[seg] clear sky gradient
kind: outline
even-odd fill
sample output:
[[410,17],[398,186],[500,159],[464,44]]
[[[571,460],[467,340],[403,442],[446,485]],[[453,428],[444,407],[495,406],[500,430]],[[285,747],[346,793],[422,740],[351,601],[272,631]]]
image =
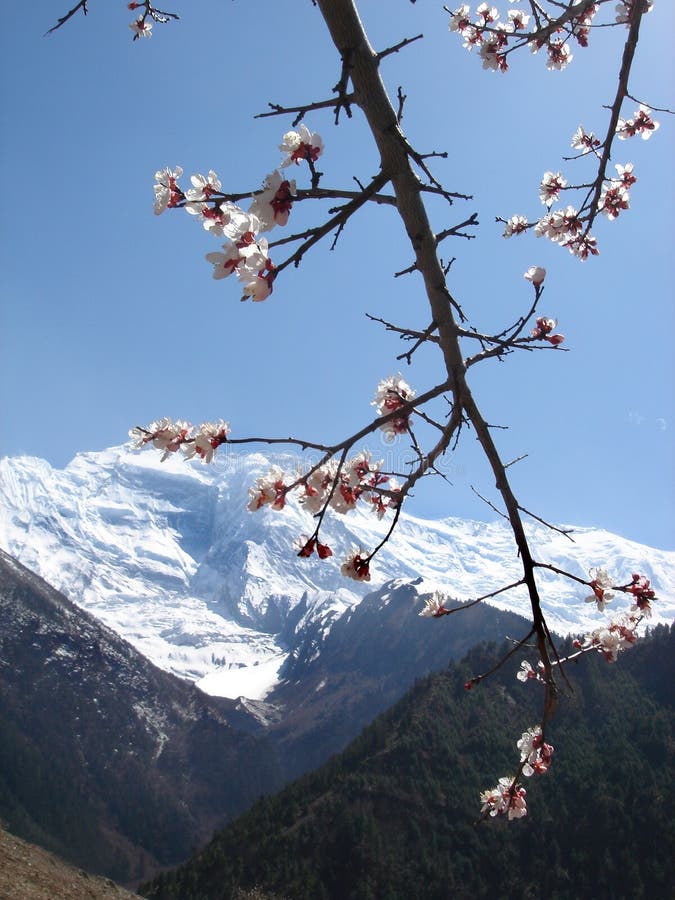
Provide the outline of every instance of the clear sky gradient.
[[[233,436],[268,435],[335,441],[359,429],[374,413],[370,403],[379,379],[399,370],[420,393],[443,379],[434,347],[423,347],[410,367],[394,359],[405,347],[363,316],[366,311],[404,326],[425,328],[429,309],[417,276],[392,277],[413,260],[394,210],[377,206],[361,212],[330,253],[330,239],[310,253],[298,271],[285,271],[265,304],[240,303],[235,281],[215,282],[203,255],[221,245],[182,211],[153,216],[153,174],[158,168],[180,164],[187,174],[216,169],[227,191],[253,190],[282,161],[278,146],[291,118],[253,119],[270,101],[290,105],[327,98],[339,76],[339,60],[311,0],[203,0],[198,4],[174,1],[181,22],[155,27],[153,39],[131,42],[131,14],[122,0],[91,0],[89,16],[79,16],[55,34],[42,36],[73,0],[2,6],[2,166],[6,187],[2,211],[0,343],[0,454],[35,454],[61,467],[78,452],[124,443],[129,427],[166,415],[195,422],[222,417],[232,423]],[[517,54],[507,75],[482,70],[478,57],[463,50],[439,3],[422,0],[363,0],[362,15],[377,50],[422,32],[422,40],[383,61],[382,74],[392,96],[400,85],[407,97],[402,125],[419,152],[448,150],[448,159],[429,160],[447,189],[474,195],[472,200],[430,206],[436,231],[479,213],[477,240],[445,242],[444,259],[455,257],[448,283],[478,328],[498,332],[528,307],[532,291],[521,275],[533,263],[548,268],[542,313],[557,317],[570,352],[523,353],[473,371],[472,385],[489,418],[507,459],[528,455],[510,470],[522,504],[550,521],[598,526],[661,548],[675,547],[674,487],[673,246],[673,117],[657,113],[662,128],[649,140],[616,143],[613,162],[636,165],[630,209],[612,224],[603,218],[595,228],[602,255],[583,264],[549,242],[530,235],[505,241],[494,216],[542,215],[537,186],[545,170],[561,171],[573,182],[592,176],[584,161],[563,162],[578,124],[602,135],[616,87],[624,29],[599,29],[564,72],[549,72],[541,55]],[[469,432],[445,468],[450,484],[429,478],[407,509],[422,516],[495,517],[470,487],[496,500],[493,483]],[[656,106],[673,108],[675,3],[658,0],[644,24],[630,92]],[[306,123],[324,137],[323,186],[349,189],[377,172],[377,156],[358,112],[335,128],[331,112],[311,114]],[[304,204],[294,208],[289,226],[295,231],[320,221],[326,208]],[[384,445],[372,443],[394,466],[405,456],[406,444]]]

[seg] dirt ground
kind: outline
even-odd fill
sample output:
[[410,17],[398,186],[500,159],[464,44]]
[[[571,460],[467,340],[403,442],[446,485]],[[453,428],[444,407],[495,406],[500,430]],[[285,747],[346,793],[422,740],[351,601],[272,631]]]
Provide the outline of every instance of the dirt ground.
[[0,828],[0,900],[133,900],[139,900],[138,896],[125,890],[108,879],[92,875],[71,866],[46,851],[23,841]]

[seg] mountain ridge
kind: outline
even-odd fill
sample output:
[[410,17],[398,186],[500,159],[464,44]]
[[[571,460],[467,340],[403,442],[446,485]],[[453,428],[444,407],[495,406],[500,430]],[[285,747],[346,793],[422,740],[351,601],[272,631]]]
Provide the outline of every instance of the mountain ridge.
[[[26,457],[0,460],[0,546],[119,633],[162,668],[195,682],[211,694],[262,700],[272,690],[309,632],[327,634],[337,621],[351,614],[367,593],[393,578],[424,579],[419,594],[438,588],[459,599],[479,596],[520,578],[512,537],[505,524],[466,522],[454,518],[428,522],[402,512],[396,532],[373,562],[371,582],[361,584],[339,576],[339,559],[355,546],[372,547],[381,539],[388,524],[360,511],[326,518],[324,538],[334,550],[334,559],[321,562],[297,558],[293,542],[313,529],[313,519],[291,498],[283,511],[247,512],[248,487],[275,462],[295,470],[299,459],[290,455],[225,453],[212,467],[171,458],[162,464],[154,451],[138,452],[122,447],[78,456],[63,470],[52,469],[45,461]],[[675,553],[648,548],[597,529],[578,529],[575,543],[535,522],[529,529],[537,555],[586,578],[589,566],[603,565],[623,578],[638,570],[651,579],[659,596],[654,621],[669,621],[675,614]],[[543,602],[551,629],[565,634],[595,627],[599,620],[594,604],[583,604],[584,588],[539,571]],[[520,589],[491,600],[495,607],[527,615],[527,599]]]

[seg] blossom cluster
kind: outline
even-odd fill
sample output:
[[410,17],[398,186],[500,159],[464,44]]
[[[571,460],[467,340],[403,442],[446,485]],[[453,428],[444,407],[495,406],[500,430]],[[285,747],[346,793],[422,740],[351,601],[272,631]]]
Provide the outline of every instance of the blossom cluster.
[[[311,514],[321,517],[328,508],[340,514],[347,514],[361,501],[369,505],[378,518],[382,518],[388,509],[397,507],[399,486],[395,478],[382,472],[382,461],[373,462],[369,451],[362,451],[341,464],[332,459],[287,483],[284,473],[275,466],[267,474],[260,476],[249,490],[248,510],[256,511],[268,505],[275,510],[282,510],[290,491],[297,491],[300,504]],[[370,581],[370,558],[360,548],[349,553],[341,565],[341,574],[357,581]],[[311,557],[315,551],[321,560],[333,555],[332,549],[318,540],[318,529],[312,537],[302,536],[298,542],[298,557]]]
[[625,120],[620,118],[617,123],[616,129],[616,133],[620,140],[624,140],[639,134],[643,140],[648,140],[656,130],[660,127],[660,123],[652,118],[650,108],[642,103],[635,113],[633,118]]
[[611,577],[603,568],[591,569],[591,579],[590,583],[593,593],[585,598],[586,602],[596,602],[599,610],[604,611],[606,604],[613,600],[617,591],[630,594],[633,598],[633,603],[631,611],[647,617],[651,616],[651,602],[655,597],[655,592],[651,586],[649,578],[638,573],[633,573],[629,583],[618,587],[613,586]]
[[370,570],[369,565],[370,559],[360,550],[354,550],[347,555],[341,566],[341,574],[344,576],[360,582],[366,581],[370,581]]
[[602,654],[608,662],[612,663],[616,661],[620,652],[629,648],[638,640],[637,627],[643,616],[631,612],[620,615],[615,619],[594,629],[585,635],[582,639],[578,639],[573,642],[574,647],[583,652],[591,650],[596,650]]
[[634,601],[631,607],[632,612],[639,612],[641,615],[651,617],[651,602],[655,597],[655,592],[651,587],[649,579],[642,575],[633,572],[631,583],[623,589],[632,595]]
[[[519,9],[509,9],[505,20],[496,8],[483,1],[471,16],[469,4],[463,4],[450,13],[449,30],[458,33],[463,40],[463,47],[469,51],[477,47],[484,69],[504,72],[508,70],[507,54],[518,47],[528,45],[534,54],[544,49],[546,53],[546,65],[549,70],[559,70],[565,68],[573,59],[568,42],[572,36],[582,48],[588,45],[589,29],[598,7],[593,5],[575,19],[552,30],[536,19],[534,31],[527,31],[532,16]],[[565,37],[553,36],[560,31],[565,32]]]
[[181,449],[187,459],[197,456],[205,463],[211,462],[218,447],[227,441],[229,433],[229,423],[220,420],[216,422],[207,422],[200,424],[196,430],[188,423],[180,420],[174,422],[168,417],[153,422],[146,427],[136,426],[129,431],[129,436],[133,439],[135,447],[140,448],[150,445],[162,452],[161,461],[165,460],[173,453]]
[[[629,28],[633,10],[636,0],[623,0],[615,6],[615,11],[616,15],[615,20],[617,24],[625,24]],[[642,5],[644,14],[651,12],[654,0],[638,0]]]
[[[537,237],[543,236],[567,249],[583,261],[590,255],[598,255],[597,240],[588,230],[591,213],[590,205],[584,205],[580,211],[571,205],[558,209],[551,210],[552,205],[558,201],[562,191],[574,189],[560,172],[546,171],[539,185],[539,198],[548,210],[538,221],[530,222],[524,216],[517,214],[504,221],[503,237],[509,238],[533,228]],[[630,187],[638,180],[633,172],[633,163],[615,164],[617,176],[604,178],[597,206],[598,211],[612,221],[630,206]],[[646,141],[659,127],[659,122],[652,118],[649,107],[642,103],[631,119],[619,119],[616,128],[616,134],[621,140],[640,134]],[[602,142],[591,132],[587,132],[580,124],[572,137],[571,146],[583,155],[594,154],[597,158]]]
[[[303,507],[313,515],[319,515],[328,507],[340,514],[345,514],[355,508],[358,501],[365,501],[380,519],[388,510],[398,505],[396,495],[400,487],[396,479],[382,472],[382,461],[373,462],[369,451],[362,451],[340,465],[334,458],[285,484],[282,471],[274,467],[265,475],[259,477],[249,491],[249,510],[255,511],[268,504],[277,511],[284,507],[286,494],[296,489],[299,493],[298,500]],[[308,552],[302,552],[303,556],[312,555]]]
[[517,783],[514,776],[506,776],[499,779],[498,785],[494,788],[481,792],[480,796],[481,806],[481,813],[493,817],[506,814],[509,821],[527,816],[526,791],[521,785]]
[[[509,821],[527,816],[526,791],[517,781],[517,776],[507,776],[500,778],[496,787],[480,792],[481,814],[491,816],[506,815]],[[542,726],[535,726],[522,733],[516,745],[520,753],[520,771],[526,777],[547,772],[551,763],[554,748],[543,740]]]
[[593,132],[586,132],[582,125],[579,125],[572,138],[571,145],[572,148],[580,151],[582,156],[590,153],[596,154],[602,142],[597,138]]
[[[403,411],[404,407],[415,397],[415,393],[405,381],[400,373],[396,376],[391,376],[379,382],[375,397],[371,404],[376,407],[378,416],[389,416],[380,426],[386,441],[392,441],[399,435],[408,432],[410,411]],[[391,415],[397,411],[401,411],[399,415]]]
[[541,726],[536,726],[528,729],[517,742],[517,747],[520,752],[520,761],[522,765],[522,774],[529,778],[534,774],[544,774],[550,766],[554,749],[550,744],[544,742]]
[[419,614],[422,617],[428,617],[439,618],[445,615],[449,615],[452,611],[444,605],[447,601],[447,597],[438,591],[434,591],[428,598],[424,598],[425,606]]
[[590,583],[593,593],[586,598],[586,602],[596,602],[599,610],[604,611],[606,604],[612,601],[618,592],[626,593],[632,596],[633,602],[629,612],[621,614],[610,622],[599,626],[573,643],[577,650],[584,652],[594,649],[602,653],[609,662],[615,662],[620,652],[631,647],[637,639],[637,627],[643,618],[651,616],[651,603],[655,598],[655,593],[647,577],[638,573],[633,573],[629,583],[619,586],[614,586],[610,577],[604,569],[598,568],[591,571],[591,579]]
[[516,675],[516,678],[524,683],[530,680],[535,680],[541,682],[545,681],[542,675],[543,669],[543,663],[539,662],[535,670],[529,661],[523,660]]
[[615,592],[612,588],[612,580],[607,572],[603,568],[591,569],[591,580],[590,585],[592,589],[593,593],[585,598],[585,602],[595,602],[599,611],[604,611],[606,604],[612,601],[615,596]]
[[557,320],[552,318],[542,317],[536,318],[535,326],[531,332],[531,337],[547,341],[555,347],[564,342],[564,335],[551,333],[555,328],[557,324]]
[[[539,186],[539,199],[548,210],[538,221],[530,222],[524,216],[517,214],[504,221],[503,237],[508,238],[523,233],[532,227],[537,238],[543,236],[565,248],[584,261],[589,255],[598,255],[597,240],[584,229],[584,218],[576,208],[570,205],[564,208],[552,210],[551,206],[560,199],[561,190],[570,189],[567,181],[560,172],[546,171],[543,176]],[[587,135],[580,125],[573,137],[572,147],[588,147],[587,153],[596,146],[594,135]]]
[[629,163],[625,166],[617,164],[615,167],[619,176],[617,179],[611,179],[607,182],[603,186],[598,208],[611,221],[617,218],[621,211],[629,208],[630,203],[629,188],[637,179],[632,173],[633,165]]
[[136,19],[130,23],[129,27],[132,31],[134,41],[140,38],[150,38],[152,34],[153,21],[164,24],[171,20],[180,18],[175,14],[161,11],[152,5],[151,0],[131,0],[127,3],[127,7],[130,11],[143,10]]
[[[192,186],[185,191],[178,185],[184,169],[177,167],[158,170],[155,174],[155,214],[159,215],[169,208],[181,208],[201,222],[205,230],[215,237],[227,239],[221,250],[206,254],[206,259],[213,267],[213,278],[221,280],[235,273],[243,288],[243,298],[261,301],[268,298],[272,292],[275,275],[275,267],[270,258],[268,241],[262,235],[275,227],[287,224],[296,194],[296,182],[282,176],[278,169],[266,176],[261,190],[253,193],[250,208],[246,211],[225,197],[220,179],[215,171],[210,170],[207,175],[193,174],[190,179]],[[303,124],[298,130],[285,133],[279,148],[286,155],[279,168],[307,161],[311,168],[323,151],[323,143],[319,134],[313,133]]]

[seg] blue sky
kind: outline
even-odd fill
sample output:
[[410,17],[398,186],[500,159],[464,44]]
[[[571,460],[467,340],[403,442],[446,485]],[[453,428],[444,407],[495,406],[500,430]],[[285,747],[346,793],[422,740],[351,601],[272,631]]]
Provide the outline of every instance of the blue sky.
[[[411,263],[411,253],[395,215],[387,208],[366,209],[332,251],[320,245],[297,271],[286,271],[266,304],[241,303],[235,283],[213,281],[204,254],[221,246],[183,212],[153,216],[153,173],[163,166],[181,164],[187,174],[216,169],[226,190],[255,189],[282,159],[277,147],[290,119],[252,119],[271,102],[293,104],[327,98],[339,75],[338,61],[319,15],[308,0],[174,2],[183,21],[155,29],[153,39],[132,43],[126,3],[92,0],[87,18],[79,17],[51,36],[42,36],[69,4],[46,0],[36,4],[12,4],[2,7],[2,162],[7,186],[2,211],[0,342],[0,454],[34,454],[62,467],[77,452],[123,443],[129,427],[166,415],[198,422],[221,417],[231,422],[234,436],[261,434],[335,441],[360,428],[373,413],[370,404],[378,379],[399,370],[420,393],[441,379],[434,348],[423,348],[410,368],[396,361],[398,341],[364,318],[365,311],[414,328],[428,325],[426,301],[415,276],[393,279],[393,273]],[[499,330],[525,310],[531,296],[521,274],[534,263],[549,270],[542,311],[557,318],[570,352],[527,353],[474,370],[472,383],[491,423],[510,427],[497,435],[506,458],[529,455],[510,471],[523,505],[554,522],[599,526],[661,548],[675,547],[673,312],[673,120],[665,114],[654,138],[617,144],[614,162],[634,162],[639,181],[631,191],[631,208],[615,222],[597,224],[601,256],[582,264],[556,246],[530,235],[505,242],[494,216],[541,215],[537,187],[544,171],[561,169],[571,180],[584,180],[583,162],[562,163],[577,125],[602,133],[615,88],[623,29],[600,29],[565,72],[548,72],[543,59],[523,52],[506,75],[486,71],[447,29],[447,16],[436,2],[397,0],[367,0],[359,5],[376,49],[423,31],[425,38],[383,62],[382,73],[392,95],[400,84],[407,97],[402,125],[419,151],[448,150],[448,160],[433,160],[435,173],[449,189],[474,195],[471,201],[431,207],[437,231],[479,212],[477,240],[447,243],[443,254],[454,257],[449,286],[480,329]],[[494,517],[470,489],[494,497],[491,479],[469,433],[445,469],[452,486],[429,478],[407,509],[422,516]],[[644,24],[630,90],[655,106],[672,106],[674,4],[658,0]],[[328,111],[306,119],[327,145],[321,164],[325,187],[346,188],[375,174],[377,158],[358,114],[336,128]],[[321,211],[306,204],[292,213],[293,230],[320,221]],[[392,463],[405,456],[406,446],[381,447]]]

